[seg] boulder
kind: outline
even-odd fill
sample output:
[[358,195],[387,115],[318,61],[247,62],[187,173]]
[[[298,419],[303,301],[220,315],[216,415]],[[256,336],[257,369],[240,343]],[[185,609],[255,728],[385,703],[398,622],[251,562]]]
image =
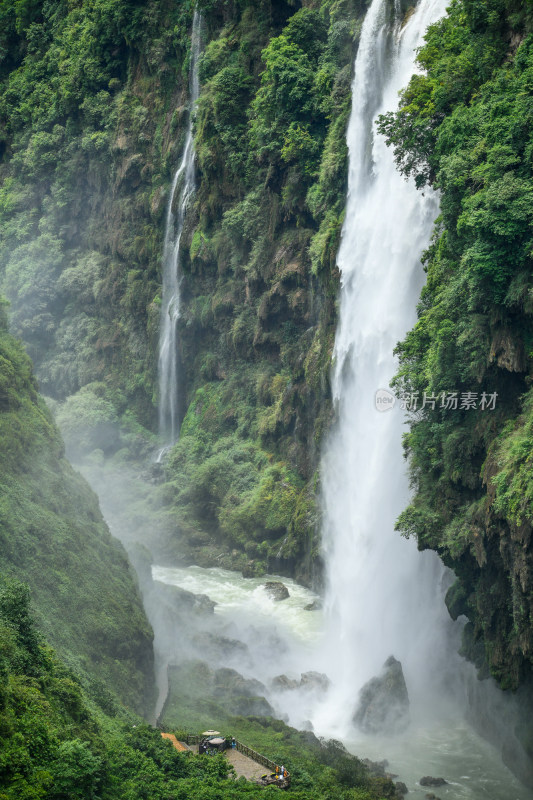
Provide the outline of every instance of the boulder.
[[219,668],[214,673],[213,696],[225,702],[223,706],[229,709],[231,713],[246,716],[270,716],[274,713],[272,708],[263,695],[266,691],[266,687],[259,681],[254,679],[247,679],[234,669],[226,668]]
[[274,677],[271,683],[271,688],[275,691],[293,691],[299,689],[303,689],[307,691],[317,690],[321,692],[327,691],[330,686],[330,681],[327,675],[313,671],[309,671],[301,674],[300,681],[290,678],[284,674]]
[[268,595],[275,601],[280,601],[288,598],[290,594],[286,586],[282,582],[276,581],[268,581],[263,585]]
[[440,777],[436,778],[429,776],[422,777],[419,782],[421,786],[429,786],[433,787],[442,786],[447,784],[446,780]]
[[214,613],[214,608],[217,604],[213,601],[205,594],[193,594],[193,599],[191,609],[192,613],[201,615]]
[[266,687],[259,681],[255,679],[247,679],[234,669],[228,668],[220,668],[215,671],[214,676],[214,692],[215,696],[226,694],[237,696],[253,697],[257,697],[266,693]]
[[264,697],[234,697],[229,708],[231,713],[236,715],[245,716],[249,716],[270,717],[274,715],[274,711],[272,707]]
[[308,690],[317,690],[324,692],[328,690],[331,683],[328,677],[323,673],[319,673],[315,671],[310,671],[301,674],[300,688]]
[[247,645],[240,641],[206,631],[202,631],[192,636],[192,643],[204,657],[214,660],[221,660],[233,658],[238,658],[248,663],[250,659]]
[[385,663],[381,674],[373,678],[364,685],[359,694],[359,703],[353,718],[354,723],[363,731],[369,733],[377,733],[394,734],[402,732],[409,725],[409,699],[401,663],[391,655]]
[[313,601],[305,606],[304,605],[304,610],[309,611],[314,611],[321,610],[322,608],[322,602],[318,599]]
[[153,583],[153,590],[158,593],[161,602],[165,602],[166,605],[171,605],[176,612],[180,613],[204,615],[209,615],[213,614],[216,603],[210,599],[207,595],[201,594],[195,594],[179,587],[161,582],[156,580]]
[[298,681],[290,678],[284,674],[277,676],[273,678],[271,684],[271,688],[275,691],[286,691],[298,689],[300,685]]

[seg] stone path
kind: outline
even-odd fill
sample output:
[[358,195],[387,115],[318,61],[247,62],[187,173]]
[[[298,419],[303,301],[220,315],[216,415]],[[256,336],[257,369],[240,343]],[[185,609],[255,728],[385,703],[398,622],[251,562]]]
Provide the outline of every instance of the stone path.
[[249,780],[256,780],[269,771],[265,766],[259,764],[242,753],[235,749],[228,749],[224,752],[228,760],[234,767],[237,777],[242,776]]
[[[228,761],[233,765],[237,777],[244,777],[248,780],[254,781],[260,779],[264,774],[268,774],[268,768],[256,762],[236,749],[229,748],[223,752]],[[171,741],[174,747],[179,751],[184,751],[188,750],[198,754],[198,745],[194,745],[188,746],[183,743],[178,741],[175,735],[167,733],[161,733],[162,737]]]

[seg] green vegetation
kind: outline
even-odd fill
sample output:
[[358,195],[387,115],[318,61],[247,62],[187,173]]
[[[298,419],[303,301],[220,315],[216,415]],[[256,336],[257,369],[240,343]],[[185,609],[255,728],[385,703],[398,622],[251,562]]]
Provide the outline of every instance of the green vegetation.
[[95,686],[107,686],[132,707],[147,712],[153,700],[152,635],[144,614],[135,578],[131,574],[123,548],[110,535],[99,511],[97,499],[87,485],[64,458],[63,445],[50,413],[37,393],[30,362],[21,345],[7,333],[5,314],[0,321],[0,439],[3,445],[0,472],[0,575],[26,581],[30,584],[39,628],[68,661],[93,680],[98,676]]
[[[86,687],[75,671],[67,667],[36,633],[30,610],[28,588],[17,582],[0,583],[0,800],[138,800],[145,798],[152,800],[228,800],[246,797],[259,799],[277,796],[278,789],[262,789],[243,779],[235,780],[225,758],[178,753],[156,730],[143,724],[139,718],[119,706],[110,691]],[[340,800],[374,800],[392,796],[393,787],[389,780],[372,778],[359,760],[348,755],[337,743],[320,744],[312,735],[301,734],[273,721],[240,719],[243,730],[258,744],[276,743],[287,764],[295,762],[293,787],[285,795],[291,800],[325,800],[334,796]]]
[[[169,673],[170,693],[162,713],[162,722],[165,729],[198,733],[214,727],[225,735],[232,736],[276,763],[285,765],[291,774],[291,788],[284,796],[313,800],[320,800],[333,797],[342,800],[370,800],[374,798],[395,797],[395,787],[389,779],[370,774],[367,767],[356,757],[349,754],[340,742],[319,740],[310,732],[297,731],[279,720],[257,716],[234,716],[231,698],[223,700],[219,693],[216,700],[207,696],[205,687],[209,685],[211,672],[205,662],[186,662],[178,667],[173,667]],[[265,790],[255,790],[257,798],[263,797]]]
[[[328,378],[336,314],[337,275],[335,260],[343,218],[347,167],[345,138],[353,57],[365,0],[199,1],[204,16],[201,91],[195,125],[198,188],[182,238],[182,311],[179,324],[182,433],[154,487],[128,487],[134,539],[150,521],[160,531],[162,551],[259,574],[271,566],[309,582],[318,563],[316,490],[319,444],[331,418]],[[399,391],[498,393],[494,411],[425,409],[414,418],[405,441],[415,494],[397,527],[440,555],[458,576],[446,599],[452,616],[468,615],[463,651],[504,687],[515,688],[531,678],[533,660],[532,469],[533,424],[532,141],[533,11],[519,0],[453,0],[447,17],[432,27],[418,59],[422,70],[404,91],[400,111],[380,122],[404,174],[441,192],[441,215],[425,259],[427,274],[416,325],[399,347]],[[167,191],[184,143],[193,0],[0,0],[0,285],[11,301],[13,332],[23,340],[72,452],[96,466],[101,481],[154,447],[161,252]],[[29,358],[7,330],[4,304],[0,305],[0,338],[0,798],[218,798],[273,794],[227,777],[225,761],[181,756],[121,705],[145,712],[152,702],[151,635],[123,549],[108,534],[92,492],[67,463],[57,427],[37,391]],[[372,781],[355,758],[270,720],[235,718],[187,682],[187,694],[174,685],[165,713],[170,725],[222,725],[274,759],[282,756],[295,776],[289,797],[357,800],[388,795],[390,786]]]
[[107,692],[104,712],[85,691],[76,673],[64,665],[50,648],[40,641],[34,630],[29,613],[27,589],[21,584],[8,584],[0,593],[0,797],[4,800],[75,800],[125,800],[209,797],[237,797],[246,792],[235,792],[234,784],[226,779],[227,766],[222,759],[193,759],[176,752],[169,742],[163,741],[159,732],[145,725],[131,713],[114,706],[113,696]]
[[38,0],[23,3],[4,0],[0,5],[1,32],[0,63],[0,226],[0,279],[13,307],[13,332],[25,341],[44,393],[60,400],[95,382],[120,420],[129,409],[145,426],[153,423],[154,329],[159,315],[151,303],[158,290],[164,196],[170,173],[180,148],[179,111],[185,99],[192,2],[135,2],[131,0],[85,0],[73,3]]
[[[350,83],[354,49],[365,4],[362,0],[314,0],[301,9],[299,2],[204,1],[199,4],[204,16],[200,98],[195,128],[198,190],[182,239],[183,306],[179,332],[181,404],[188,438],[169,462],[164,496],[173,533],[240,550],[239,566],[250,560],[258,572],[280,553],[278,567],[309,581],[317,559],[315,490],[318,446],[331,414],[327,377],[333,340],[337,286],[335,255],[342,223],[347,172],[344,133],[350,106]],[[126,448],[132,458],[142,458],[155,445],[157,340],[160,308],[160,266],[166,195],[182,149],[187,118],[187,84],[193,3],[105,0],[64,3],[33,2],[1,4],[0,127],[0,282],[12,304],[13,332],[25,342],[44,393],[58,402],[58,418],[73,456],[102,450],[107,461]],[[224,467],[227,486],[187,496],[205,459],[220,460],[215,441],[222,429],[231,439]],[[191,426],[193,412],[202,396],[216,397],[220,428],[214,433],[206,415]],[[288,489],[272,496],[270,484],[281,479]],[[255,531],[254,517],[268,515],[262,531]],[[240,479],[248,464],[248,480]]]
[[531,457],[532,398],[530,388],[533,350],[532,285],[532,149],[531,126],[533,58],[533,18],[529,4],[500,0],[454,0],[445,19],[430,28],[418,59],[424,73],[413,78],[403,94],[400,111],[382,118],[381,125],[395,151],[398,166],[421,186],[429,182],[441,191],[441,212],[432,243],[425,256],[427,283],[421,298],[418,323],[398,347],[401,364],[395,386],[401,391],[436,394],[449,391],[498,393],[495,411],[427,409],[415,417],[405,441],[415,493],[411,506],[400,516],[398,527],[407,535],[416,534],[420,548],[435,548],[459,578],[447,597],[452,615],[466,614],[470,621],[465,630],[464,652],[505,686],[515,688],[532,674],[533,571],[530,542],[533,519]]
[[[347,157],[344,135],[349,109],[353,53],[366,4],[361,0],[312,0],[306,3],[203,0],[203,53],[200,65],[201,94],[195,124],[198,189],[182,240],[183,306],[179,332],[183,430],[154,497],[161,500],[166,553],[184,551],[206,564],[222,553],[225,565],[258,573],[271,566],[309,582],[318,563],[316,490],[318,446],[331,418],[327,377],[334,334],[337,279],[335,259],[343,217]],[[160,296],[160,264],[166,194],[184,142],[192,3],[104,0],[8,2],[0,2],[0,225],[0,280],[12,304],[14,332],[26,343],[44,392],[52,397],[71,452],[88,453],[102,468],[145,456],[155,441],[155,369]],[[532,402],[530,397],[531,311],[531,8],[514,0],[454,0],[447,17],[432,28],[418,59],[422,70],[404,92],[400,111],[381,120],[401,169],[422,187],[428,182],[441,190],[442,212],[425,260],[428,276],[417,325],[398,349],[401,365],[396,386],[403,391],[499,393],[495,412],[427,412],[414,422],[406,441],[417,496],[398,522],[404,533],[417,535],[420,547],[434,547],[457,572],[459,582],[448,597],[453,614],[468,613],[465,650],[506,686],[515,687],[531,672],[533,611],[529,541],[532,518],[529,450]],[[15,464],[23,438],[7,438],[6,463]],[[17,513],[27,521],[37,512],[19,491]],[[139,515],[143,520],[153,514],[153,497]],[[42,408],[42,437],[51,420]]]
[[318,445],[331,417],[327,379],[333,339],[337,277],[333,268],[344,207],[347,156],[344,133],[350,106],[350,81],[354,47],[362,4],[349,0],[313,2],[295,12],[287,6],[257,6],[248,2],[209,37],[200,62],[201,93],[196,122],[199,183],[194,212],[190,215],[184,237],[183,278],[183,307],[179,329],[181,361],[187,396],[181,438],[167,463],[167,502],[178,529],[195,542],[214,540],[240,552],[233,565],[257,573],[272,565],[309,582],[318,558],[317,513],[314,502]]

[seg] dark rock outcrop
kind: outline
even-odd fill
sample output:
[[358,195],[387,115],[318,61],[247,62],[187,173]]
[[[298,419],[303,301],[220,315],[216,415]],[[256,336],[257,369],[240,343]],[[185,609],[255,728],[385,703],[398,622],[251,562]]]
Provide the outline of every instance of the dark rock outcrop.
[[230,694],[237,696],[257,697],[266,693],[266,687],[259,681],[255,679],[246,679],[240,673],[233,669],[229,668],[222,668],[215,671],[214,676],[214,695]]
[[264,587],[268,595],[275,601],[280,601],[288,598],[290,594],[286,586],[282,583],[278,581],[268,581],[264,583]]
[[426,776],[420,779],[420,786],[429,786],[433,787],[446,785],[447,781],[441,777],[435,778],[431,776]]
[[290,678],[284,674],[272,678],[271,686],[274,691],[288,691],[298,689],[300,685],[298,681]]
[[247,716],[270,716],[274,713],[272,708],[264,696],[266,688],[260,681],[253,679],[247,679],[234,669],[222,668],[214,671],[213,696],[224,701],[226,706],[232,713]]
[[381,674],[373,678],[362,687],[359,696],[359,703],[353,718],[355,724],[367,733],[384,733],[395,734],[403,731],[409,723],[409,698],[401,664],[394,656],[390,656],[385,663]]
[[235,657],[243,658],[248,664],[249,658],[248,648],[243,642],[206,631],[201,631],[192,638],[193,645],[206,657],[212,660],[219,659],[225,659]]
[[173,606],[177,613],[208,615],[213,614],[216,604],[206,594],[196,594],[179,587],[157,581],[153,581],[154,590],[158,592],[160,596]]
[[299,689],[303,689],[307,691],[319,691],[323,692],[327,691],[331,683],[328,677],[323,673],[319,673],[315,671],[309,671],[301,674],[300,681],[289,677],[284,674],[277,676],[272,680],[271,685],[272,689],[276,691],[293,691]]
[[327,691],[331,683],[328,677],[323,673],[319,673],[315,671],[309,671],[301,675],[300,687],[307,690],[318,690],[323,692]]

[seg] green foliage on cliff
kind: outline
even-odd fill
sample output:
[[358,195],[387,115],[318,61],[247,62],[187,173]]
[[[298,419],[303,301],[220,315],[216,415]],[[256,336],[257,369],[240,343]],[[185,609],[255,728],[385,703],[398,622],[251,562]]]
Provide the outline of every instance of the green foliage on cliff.
[[191,759],[176,751],[169,742],[163,741],[159,732],[144,725],[131,713],[112,708],[113,698],[108,691],[106,711],[113,716],[106,716],[84,689],[76,672],[66,667],[35,633],[28,604],[29,594],[24,585],[12,583],[0,588],[0,799],[5,800],[98,800],[136,800],[145,796],[154,800],[201,796],[197,793],[213,785],[228,786],[228,793],[217,796],[233,797],[229,782],[224,780],[228,769],[221,759]]
[[[246,409],[243,394],[247,390],[249,400],[253,389],[240,380],[241,402],[235,407],[233,391],[238,392],[238,387],[226,386],[230,382],[207,384],[198,390],[183,422],[180,439],[169,458],[168,471],[172,477],[165,487],[165,494],[170,492],[175,523],[191,542],[200,544],[215,535],[240,552],[229,566],[248,570],[252,573],[265,571],[268,558],[279,551],[282,536],[282,558],[292,559],[301,552],[303,531],[297,516],[300,505],[308,503],[303,480],[288,463],[273,459],[250,434],[255,431],[249,419],[245,429],[242,421],[255,415],[253,406]],[[232,413],[228,415],[227,402],[232,404]]]
[[30,586],[40,629],[65,657],[89,675],[98,675],[99,682],[106,682],[123,700],[139,710],[148,709],[152,699],[152,670],[151,633],[143,611],[139,593],[122,548],[110,535],[100,514],[97,499],[84,481],[65,460],[61,438],[49,412],[37,392],[30,361],[22,347],[6,330],[6,321],[4,317],[0,322],[0,438],[2,445],[0,472],[0,575],[26,581]]
[[[198,464],[195,432],[188,428],[191,456],[181,447],[179,475],[171,461],[166,494],[174,523],[186,518],[199,536],[215,536],[240,547],[256,537],[245,525],[270,502],[263,551],[253,556],[258,570],[285,542],[285,569],[294,570],[296,558],[307,578],[317,547],[311,541],[316,516],[312,501],[319,441],[330,417],[327,378],[334,330],[336,285],[335,254],[342,222],[347,171],[344,132],[350,105],[350,82],[354,48],[365,3],[360,0],[314,0],[301,8],[299,2],[228,3],[213,1],[198,4],[204,15],[200,72],[201,94],[195,125],[198,189],[182,240],[183,296],[179,352],[182,415],[190,419],[199,389],[218,394],[223,414],[234,419],[231,435],[251,454],[250,483],[241,492],[235,466],[231,492],[210,501],[209,515],[197,513],[191,503],[171,493],[179,478],[194,481]],[[72,452],[103,450],[106,458],[125,446],[135,458],[154,446],[146,429],[155,430],[157,341],[160,307],[160,268],[166,195],[181,154],[188,114],[186,93],[193,3],[105,0],[72,4],[36,0],[30,3],[3,2],[0,62],[0,281],[12,304],[13,331],[25,342],[44,393],[61,403],[58,417]],[[291,507],[285,494],[266,502],[274,474],[290,485]]]
[[165,188],[179,147],[180,96],[186,83],[192,3],[141,3],[124,0],[73,3],[38,1],[1,3],[0,95],[0,226],[0,279],[13,307],[13,331],[25,341],[45,393],[62,400],[89,383],[100,382],[115,414],[122,417],[128,408],[146,425],[152,423],[154,363],[150,346],[158,311],[149,308],[157,291],[162,232],[160,222]]
[[[416,494],[412,503],[399,519],[400,530],[418,537],[419,546],[435,548],[458,575],[458,582],[448,596],[452,614],[466,613],[471,622],[466,628],[465,651],[481,664],[485,660],[503,687],[515,687],[531,674],[533,665],[533,563],[530,539],[533,515],[529,444],[532,406],[529,390],[533,349],[532,284],[533,163],[531,130],[533,57],[532,16],[528,5],[494,0],[478,3],[456,0],[443,20],[430,28],[418,59],[424,73],[414,78],[404,92],[400,110],[383,118],[380,124],[394,148],[398,166],[421,186],[429,182],[441,191],[441,211],[432,244],[424,257],[428,282],[422,293],[417,324],[398,348],[401,366],[395,384],[400,391],[435,394],[452,391],[477,393],[478,410],[424,410],[413,421],[406,442]],[[499,394],[494,411],[479,409],[482,392]]]
[[350,0],[310,3],[298,10],[284,4],[260,6],[246,3],[213,32],[200,60],[201,91],[195,127],[199,177],[195,208],[189,218],[183,240],[188,249],[182,258],[182,310],[179,324],[180,354],[187,397],[181,439],[168,462],[168,499],[179,528],[190,537],[213,537],[247,555],[251,572],[270,565],[308,580],[317,554],[314,497],[318,444],[330,414],[327,378],[333,338],[337,284],[334,260],[343,215],[347,165],[345,127],[350,107],[350,75],[362,4]]

